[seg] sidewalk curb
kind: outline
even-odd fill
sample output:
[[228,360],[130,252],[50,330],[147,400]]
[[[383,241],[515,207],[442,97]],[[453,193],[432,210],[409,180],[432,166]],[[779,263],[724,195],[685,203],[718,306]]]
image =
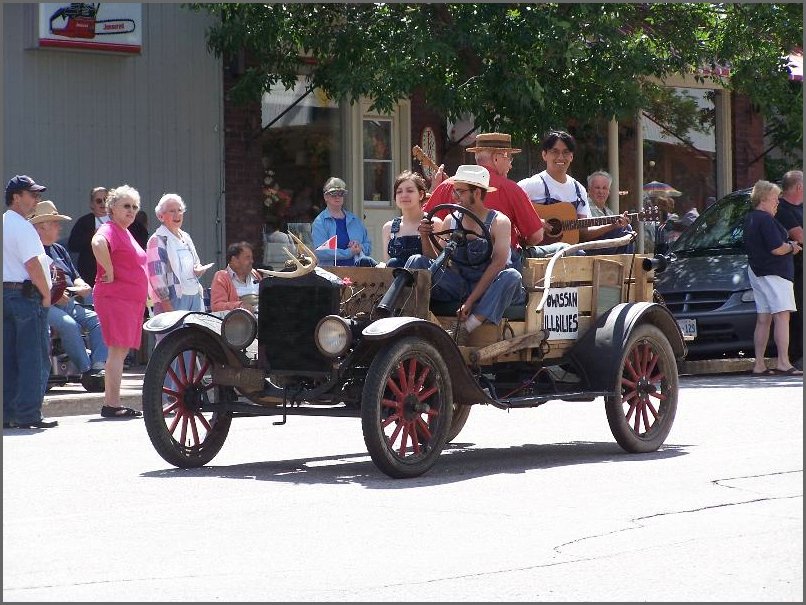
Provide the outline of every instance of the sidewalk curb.
[[[42,410],[42,415],[46,418],[66,416],[100,414],[101,408],[104,404],[104,392],[92,393],[85,391],[81,385],[76,383],[71,383],[67,385],[54,387],[45,394]],[[128,370],[124,370],[121,385],[121,405],[142,411],[142,388],[145,366],[134,366]]]

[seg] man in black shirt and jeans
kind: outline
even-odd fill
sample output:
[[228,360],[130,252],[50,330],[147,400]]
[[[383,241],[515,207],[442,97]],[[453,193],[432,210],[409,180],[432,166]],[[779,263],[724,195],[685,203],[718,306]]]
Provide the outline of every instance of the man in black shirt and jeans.
[[[779,198],[779,204],[775,219],[787,230],[788,238],[803,246],[803,171],[793,170],[784,174],[782,181],[782,192]],[[801,251],[794,255],[794,289],[796,309],[790,316],[790,325],[789,356],[795,366],[802,370],[803,342],[803,252]]]

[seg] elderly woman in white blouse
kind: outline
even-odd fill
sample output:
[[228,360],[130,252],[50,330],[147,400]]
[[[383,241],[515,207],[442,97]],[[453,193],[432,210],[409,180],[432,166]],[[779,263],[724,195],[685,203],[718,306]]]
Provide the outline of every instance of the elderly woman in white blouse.
[[204,311],[203,291],[199,278],[205,270],[201,263],[190,235],[181,229],[187,207],[179,194],[169,193],[162,196],[155,208],[155,214],[162,224],[149,239],[147,247],[149,286],[149,293],[153,302],[155,314],[174,310],[197,311]]

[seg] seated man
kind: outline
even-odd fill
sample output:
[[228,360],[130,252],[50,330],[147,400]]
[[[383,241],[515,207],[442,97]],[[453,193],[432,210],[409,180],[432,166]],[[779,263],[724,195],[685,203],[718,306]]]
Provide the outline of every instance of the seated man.
[[[618,238],[634,232],[625,215],[616,215],[607,205],[612,184],[612,177],[607,171],[599,170],[589,175],[587,180],[589,198],[592,203],[590,207],[591,217],[595,218],[608,217],[612,216],[614,222],[600,226],[596,229],[587,228],[583,241],[587,241]],[[632,253],[635,248],[634,243],[632,242],[624,246],[589,250],[586,254],[615,254]]]
[[[71,360],[82,374],[94,377],[104,376],[108,350],[103,340],[99,318],[94,311],[76,303],[73,298],[65,293],[58,300],[54,300],[48,311],[48,324],[51,329],[55,329],[61,338],[63,348]],[[38,233],[47,254],[53,261],[53,265],[63,272],[66,284],[77,296],[84,297],[90,295],[92,289],[80,276],[67,250],[60,244],[56,243],[60,236],[62,221],[72,220],[68,216],[59,214],[52,201],[43,201],[38,203],[29,219]],[[87,354],[82,328],[87,331],[92,356]]]
[[[487,192],[496,189],[489,186],[489,172],[485,167],[474,165],[461,165],[453,179],[453,197],[457,203],[475,214],[488,228],[492,237],[492,256],[484,264],[472,266],[460,264],[476,262],[486,255],[488,242],[480,238],[469,239],[466,246],[459,246],[454,258],[458,261],[442,267],[432,276],[431,298],[436,301],[456,301],[461,303],[457,312],[460,327],[456,334],[457,344],[464,344],[465,336],[486,321],[497,325],[508,305],[525,303],[526,293],[521,282],[521,275],[513,266],[510,247],[511,225],[509,218],[501,212],[488,209],[484,204],[484,198]],[[419,228],[424,254],[410,256],[405,266],[412,269],[429,269],[437,255],[428,235],[433,232],[433,225],[424,218]],[[465,216],[462,222],[464,227],[477,232],[479,228],[475,221]],[[453,216],[448,216],[443,224],[443,230],[455,228]]]
[[253,247],[247,242],[243,241],[232,244],[227,248],[226,259],[228,264],[227,268],[216,272],[212,280],[211,293],[211,311],[226,311],[238,308],[244,308],[253,312],[257,312],[259,282],[262,276],[253,269]]

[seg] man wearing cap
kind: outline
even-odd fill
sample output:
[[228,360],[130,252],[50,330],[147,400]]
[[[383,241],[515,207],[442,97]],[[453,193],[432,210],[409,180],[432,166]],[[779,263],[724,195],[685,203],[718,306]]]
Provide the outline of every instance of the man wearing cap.
[[378,262],[370,257],[371,243],[367,230],[360,218],[343,207],[347,192],[346,183],[340,178],[330,177],[322,188],[326,207],[312,222],[312,240],[319,262],[324,265],[329,264],[341,266],[361,266],[374,267]]
[[44,420],[41,412],[49,371],[49,342],[47,322],[47,313],[50,306],[50,261],[34,228],[26,219],[33,211],[41,193],[47,188],[37,184],[28,175],[18,175],[9,180],[5,194],[8,209],[3,216],[3,348],[4,352],[3,428],[49,428],[57,426],[59,422]]
[[[522,150],[511,147],[511,135],[502,133],[482,133],[476,136],[475,146],[466,150],[474,153],[476,164],[485,167],[490,175],[490,184],[494,189],[485,196],[484,203],[486,208],[500,211],[511,220],[511,246],[513,250],[513,260],[517,269],[521,268],[521,247],[539,244],[543,238],[543,223],[524,191],[513,181],[508,179],[507,175],[512,167],[512,156]],[[454,203],[452,178],[443,181],[435,188],[423,209],[426,213],[439,204]],[[439,181],[444,172],[435,174],[435,180]],[[441,213],[441,219],[446,213]]]
[[[76,303],[73,298],[64,292],[58,300],[53,300],[48,312],[48,325],[59,333],[65,351],[82,375],[86,377],[99,378],[103,377],[108,350],[103,340],[100,323],[97,314],[92,310]],[[66,248],[57,242],[61,235],[62,222],[71,220],[71,217],[60,214],[52,201],[43,201],[38,203],[29,220],[34,226],[44,247],[46,253],[53,261],[53,265],[63,273],[65,280],[65,284],[74,294],[83,298],[89,295],[93,289],[81,278]],[[87,331],[92,356],[87,354],[82,329]]]
[[[492,237],[492,255],[485,263],[477,264],[487,254],[489,242],[482,238],[468,239],[465,244],[458,247],[453,258],[457,261],[441,267],[432,277],[431,298],[436,301],[458,301],[460,305],[457,311],[460,328],[455,335],[458,344],[464,344],[465,335],[470,333],[485,321],[497,325],[508,305],[525,303],[526,294],[521,281],[521,274],[513,267],[510,244],[511,222],[503,212],[489,209],[485,203],[485,196],[496,189],[490,185],[490,173],[485,167],[476,165],[461,165],[452,179],[453,201],[475,214],[487,226]],[[438,255],[428,236],[433,232],[433,225],[423,217],[419,228],[423,249],[423,255],[413,255],[407,261],[404,267],[414,269],[429,269]],[[479,228],[476,222],[464,215],[462,224],[466,229],[478,233]],[[454,217],[450,214],[441,227],[446,230],[455,228]]]

